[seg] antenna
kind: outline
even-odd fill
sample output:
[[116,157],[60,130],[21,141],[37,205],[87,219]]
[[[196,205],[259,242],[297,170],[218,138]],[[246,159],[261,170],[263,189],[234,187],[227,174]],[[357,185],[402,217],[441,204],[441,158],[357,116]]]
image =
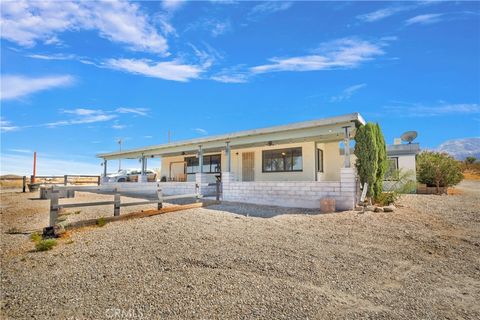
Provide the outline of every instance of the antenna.
[[[119,145],[119,152],[121,152],[122,151],[122,147],[123,139],[121,138],[117,138],[116,141]],[[119,168],[118,170],[120,173],[121,169],[121,158],[119,158]]]
[[410,144],[411,144],[412,140],[413,142],[417,136],[418,135],[416,131],[407,131],[401,135],[401,140]]

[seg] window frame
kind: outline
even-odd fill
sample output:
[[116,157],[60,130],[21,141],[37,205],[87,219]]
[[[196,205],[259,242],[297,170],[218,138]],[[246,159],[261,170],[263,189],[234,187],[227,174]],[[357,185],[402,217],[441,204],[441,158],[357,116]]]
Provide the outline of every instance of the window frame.
[[[390,167],[389,166],[391,160],[394,160],[395,162],[395,171],[398,171],[399,169],[399,158],[398,156],[396,157],[387,157],[387,161],[388,165],[386,172],[385,173],[386,175],[388,171],[389,172]],[[393,177],[389,177],[385,176],[384,181],[398,181],[399,179],[399,177],[394,175]]]
[[[262,173],[270,173],[297,172],[303,172],[303,148],[301,147],[294,147],[290,148],[272,149],[266,150],[262,150]],[[291,154],[290,158],[291,160],[291,166],[292,170],[287,170],[286,168],[286,164],[287,162],[285,160],[286,156],[282,157],[283,163],[283,170],[265,170],[265,162],[266,158],[265,155],[271,152],[276,152],[280,153],[285,152],[285,153],[290,152]],[[293,150],[300,150],[301,165],[301,169],[293,169],[294,165],[293,158],[294,158],[294,154]]]
[[[213,154],[209,155],[204,155],[203,158],[203,164],[205,167],[206,163],[205,159],[208,158],[209,171],[203,171],[203,173],[210,174],[220,173],[221,171],[221,154]],[[200,169],[199,158],[196,156],[191,156],[187,157],[184,157],[185,166],[184,170],[184,174],[193,174],[200,173]],[[192,167],[198,167],[197,171],[193,172],[188,172],[189,164],[189,159],[195,160],[196,158],[196,165],[194,166],[189,166]],[[212,158],[214,157],[218,157],[218,163],[212,163]],[[219,171],[212,171],[212,165],[217,166],[218,170]]]

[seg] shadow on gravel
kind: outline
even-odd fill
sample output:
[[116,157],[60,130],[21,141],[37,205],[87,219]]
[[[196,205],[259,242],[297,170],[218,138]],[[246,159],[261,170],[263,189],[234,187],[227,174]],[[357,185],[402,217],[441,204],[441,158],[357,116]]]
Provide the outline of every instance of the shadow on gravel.
[[251,204],[230,202],[222,202],[222,203],[209,206],[208,207],[209,210],[215,210],[233,213],[234,214],[241,215],[249,217],[270,218],[281,215],[295,215],[302,214],[311,215],[322,214],[319,210],[314,209],[294,208],[281,207]]

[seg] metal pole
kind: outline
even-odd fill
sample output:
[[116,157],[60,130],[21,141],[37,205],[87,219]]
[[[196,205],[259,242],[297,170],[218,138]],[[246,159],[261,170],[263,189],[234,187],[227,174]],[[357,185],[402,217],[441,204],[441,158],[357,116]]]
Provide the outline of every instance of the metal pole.
[[[118,139],[118,141],[117,141],[119,145],[119,152],[123,151],[122,150],[122,141],[123,143],[122,139]],[[118,171],[121,171],[121,158],[119,158],[119,167]]]
[[33,173],[31,181],[31,183],[35,183],[36,169],[36,151],[34,152],[33,167]]
[[104,177],[108,176],[107,175],[107,161],[108,160],[104,159]]
[[231,170],[231,153],[230,142],[226,142],[226,172],[230,172]]
[[349,129],[351,127],[347,126],[342,128],[344,128],[344,167],[346,168],[350,168],[350,149],[349,142],[350,144]]

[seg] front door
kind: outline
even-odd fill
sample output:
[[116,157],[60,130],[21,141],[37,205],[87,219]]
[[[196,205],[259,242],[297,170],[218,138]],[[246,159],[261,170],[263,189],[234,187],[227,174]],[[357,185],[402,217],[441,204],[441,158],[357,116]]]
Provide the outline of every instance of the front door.
[[254,152],[243,152],[242,155],[242,181],[254,181]]

